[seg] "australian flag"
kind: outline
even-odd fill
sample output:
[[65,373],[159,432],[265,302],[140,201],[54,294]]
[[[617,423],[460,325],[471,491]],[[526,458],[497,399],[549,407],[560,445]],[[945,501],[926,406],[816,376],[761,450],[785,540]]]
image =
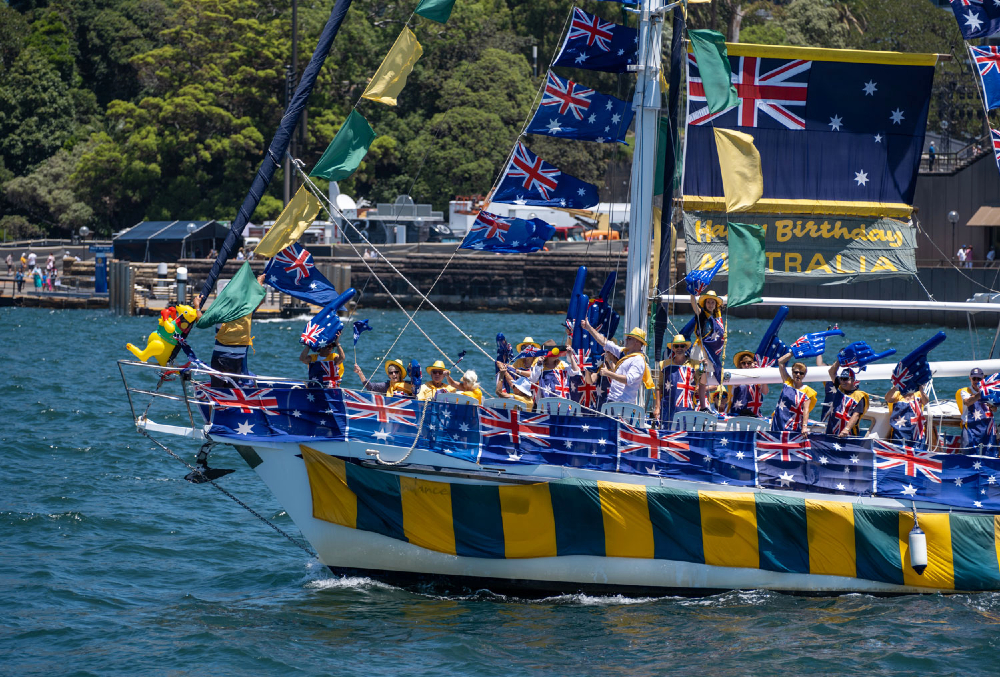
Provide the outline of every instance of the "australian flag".
[[586,209],[599,203],[599,192],[597,187],[572,176],[565,174],[529,151],[522,142],[518,141],[492,200],[496,202],[524,205]]
[[989,36],[1000,30],[1000,5],[990,0],[950,0],[952,9],[963,37],[967,40]]
[[769,488],[867,495],[872,493],[872,473],[873,455],[866,443],[855,438],[844,438],[828,435],[804,435],[793,432],[757,432],[756,437],[756,458],[759,486]]
[[998,166],[998,169],[1000,169],[1000,131],[996,130],[991,127],[990,129],[991,133],[991,138],[996,162]]
[[825,345],[827,337],[832,336],[843,336],[844,332],[838,329],[830,330],[807,334],[796,340],[790,347],[792,353],[794,358],[800,359],[822,355],[825,351]]
[[928,112],[934,67],[796,59],[730,55],[733,83],[740,98],[738,105],[714,114],[709,111],[694,55],[688,55],[688,150],[684,175],[684,194],[724,197],[713,127],[728,128],[752,134],[762,160],[764,199],[781,199],[912,204]]
[[553,65],[592,70],[621,73],[627,71],[628,66],[636,63],[638,47],[638,30],[601,19],[601,18],[574,7],[570,28],[559,53]]
[[504,253],[527,253],[539,251],[555,233],[555,227],[537,218],[528,220],[512,217],[506,217],[480,211],[472,227],[459,248]]
[[990,110],[1000,107],[1000,48],[993,46],[985,46],[981,47],[969,46],[970,51],[978,70],[981,80],[986,108]]
[[314,305],[325,306],[337,297],[337,293],[333,285],[316,269],[311,253],[296,243],[278,252],[269,262],[264,269],[266,283],[277,290]]
[[614,141],[625,143],[625,136],[634,115],[630,103],[602,94],[569,80],[563,80],[549,70],[540,105],[528,125],[526,132],[541,135],[592,141],[603,143]]
[[618,450],[620,458],[620,470],[632,473],[671,477],[693,481],[712,482],[712,453],[714,436],[696,432],[676,431],[636,428],[624,423],[618,423]]
[[310,320],[307,323],[300,337],[300,342],[312,349],[317,350],[335,341],[345,326],[339,316],[339,312],[345,303],[355,296],[355,290],[350,288],[333,300]]

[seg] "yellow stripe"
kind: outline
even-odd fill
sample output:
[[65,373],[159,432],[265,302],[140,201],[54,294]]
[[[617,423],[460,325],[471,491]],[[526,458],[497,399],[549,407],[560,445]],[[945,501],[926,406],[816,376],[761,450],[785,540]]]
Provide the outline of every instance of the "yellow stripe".
[[705,563],[719,566],[759,568],[758,536],[754,494],[750,492],[729,492],[699,491],[699,496]]
[[855,527],[852,504],[844,502],[806,500],[807,526],[809,553],[810,573],[814,574],[856,577]]
[[946,589],[954,589],[954,571],[951,541],[950,519],[948,513],[937,513],[919,514],[919,525],[926,535],[928,564],[922,575],[917,574],[910,564],[908,537],[913,525],[912,513],[901,511],[899,515],[899,545],[905,585]]
[[435,482],[400,476],[400,487],[404,534],[410,543],[429,549],[450,554],[456,554],[455,540],[452,511],[450,484],[443,482]]
[[345,462],[317,451],[304,445],[299,446],[306,465],[313,505],[313,517],[322,520],[356,529],[357,517],[357,497],[347,484]]
[[653,558],[654,554],[653,528],[650,520],[645,487],[619,483],[598,481],[598,486],[604,527],[606,556],[614,557]]
[[[793,214],[818,215],[909,217],[912,212],[912,206],[901,203],[859,202],[780,199],[759,199],[752,209],[752,214],[775,215]],[[725,197],[692,196],[684,195],[684,209],[690,211],[726,212]]]
[[[858,50],[848,50],[790,46],[764,45],[745,43],[725,43],[728,56],[744,56],[770,58],[813,60],[837,62],[919,66],[935,66],[940,55],[930,53],[906,53],[886,51]],[[690,42],[688,42],[688,53],[693,52]]]
[[505,558],[527,558],[556,556],[557,552],[556,546],[555,525],[549,487],[545,482],[531,485],[509,486],[500,486],[499,491],[505,546]]

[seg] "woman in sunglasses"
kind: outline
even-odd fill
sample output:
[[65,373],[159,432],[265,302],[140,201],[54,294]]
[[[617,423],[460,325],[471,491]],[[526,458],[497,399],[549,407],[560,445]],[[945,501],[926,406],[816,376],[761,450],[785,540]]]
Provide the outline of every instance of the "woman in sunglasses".
[[790,351],[778,359],[777,364],[780,375],[784,383],[777,405],[771,420],[771,432],[781,432],[785,431],[801,433],[806,432],[810,410],[816,405],[817,395],[815,390],[803,383],[808,369],[804,363],[797,362],[792,365],[791,376],[785,367],[792,357]]
[[384,366],[388,377],[387,381],[376,382],[367,380],[359,365],[355,364],[354,370],[364,385],[364,389],[372,392],[398,396],[414,396],[411,384],[403,379],[405,372],[402,361],[397,360],[388,360]]
[[[743,384],[733,387],[730,409],[730,416],[746,416],[759,417],[764,397],[769,393],[768,384]],[[754,352],[744,350],[737,353],[734,358],[734,366],[741,369],[749,369],[758,367]]]
[[983,398],[982,383],[984,379],[984,371],[977,366],[970,371],[970,387],[961,389],[957,394],[959,408],[962,413],[962,447],[967,449],[974,447],[990,446],[996,444],[996,436],[993,421],[993,417],[996,410],[995,406]]

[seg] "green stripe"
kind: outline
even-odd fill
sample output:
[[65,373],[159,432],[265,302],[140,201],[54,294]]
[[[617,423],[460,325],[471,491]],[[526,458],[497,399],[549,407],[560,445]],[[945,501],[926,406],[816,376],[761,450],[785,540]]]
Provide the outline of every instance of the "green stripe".
[[549,483],[555,527],[557,551],[557,556],[574,555],[586,555],[605,556],[604,527],[599,491],[596,482],[572,480]]
[[704,558],[699,497],[697,492],[647,487],[647,501],[653,532],[655,558],[700,563],[704,563]]
[[758,534],[758,547],[761,569],[781,572],[800,573],[810,573],[806,510],[804,499],[793,498],[763,494],[757,494],[755,499]]
[[955,589],[968,591],[995,590],[1000,588],[1000,571],[998,567],[993,516],[964,515],[950,514],[950,522],[955,584]]
[[856,554],[857,558],[857,577],[859,578],[902,585],[904,582],[899,545],[899,512],[890,510],[870,508],[855,504],[854,509]]
[[357,496],[357,529],[373,532],[404,541],[409,540],[404,536],[400,489],[398,476],[390,473],[379,472],[360,468],[352,463],[346,463],[347,485]]
[[451,483],[451,491],[452,513],[456,548],[456,554],[460,556],[503,559],[505,555],[505,543],[498,486],[478,485]]

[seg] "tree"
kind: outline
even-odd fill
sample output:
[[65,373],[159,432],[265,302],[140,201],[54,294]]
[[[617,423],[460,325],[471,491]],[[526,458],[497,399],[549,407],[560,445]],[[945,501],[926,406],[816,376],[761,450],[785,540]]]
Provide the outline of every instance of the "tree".
[[71,153],[60,149],[56,154],[47,159],[28,175],[14,178],[4,185],[5,198],[34,222],[47,225],[49,232],[60,231],[63,236],[69,235],[83,226],[95,226],[93,209],[87,204],[79,200],[73,189],[71,178],[76,162]]

